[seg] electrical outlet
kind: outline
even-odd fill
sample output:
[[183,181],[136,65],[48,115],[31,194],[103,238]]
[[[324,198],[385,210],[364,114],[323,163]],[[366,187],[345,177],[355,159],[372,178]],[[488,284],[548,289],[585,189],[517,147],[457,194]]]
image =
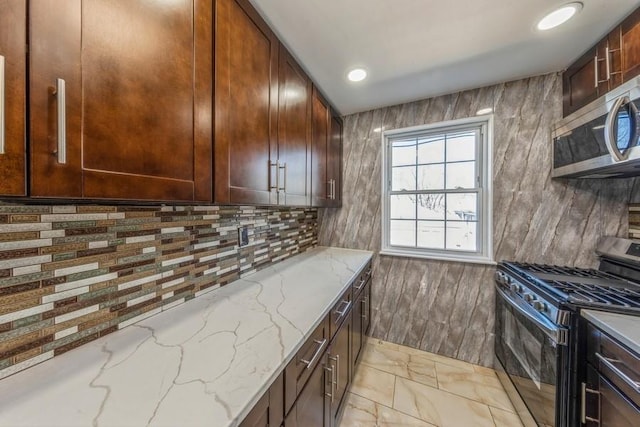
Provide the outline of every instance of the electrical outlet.
[[238,241],[239,247],[243,247],[248,245],[249,244],[248,231],[248,226],[240,226],[242,227],[238,227]]

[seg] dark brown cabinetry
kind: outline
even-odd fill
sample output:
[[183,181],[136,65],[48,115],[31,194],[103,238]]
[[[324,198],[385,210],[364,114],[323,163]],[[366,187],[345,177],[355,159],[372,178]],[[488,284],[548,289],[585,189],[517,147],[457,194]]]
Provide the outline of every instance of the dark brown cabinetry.
[[621,25],[617,26],[591,49],[567,68],[563,75],[563,109],[565,117],[570,114],[625,82],[640,75],[640,8],[626,18]]
[[369,330],[371,315],[371,264],[368,264],[364,271],[353,285],[354,305],[352,316],[353,322],[352,345],[352,353],[351,358],[354,371],[364,346],[366,336]]
[[277,204],[275,177],[278,172],[275,160],[277,156],[278,61],[279,43],[277,38],[247,0],[216,0],[215,49],[215,175],[214,201],[218,203]]
[[25,142],[26,88],[26,37],[27,9],[26,0],[1,0],[0,5],[0,58],[0,195],[20,196],[26,194],[25,164],[26,154]]
[[285,418],[285,427],[330,427],[330,397],[328,394],[331,386],[328,382],[333,378],[333,374],[327,362],[327,354],[324,352],[312,372],[306,385],[297,397],[295,404]]
[[284,376],[281,374],[274,382],[266,393],[262,397],[243,421],[239,427],[266,427],[273,426],[277,427],[281,426],[284,420],[283,389],[284,391]]
[[212,8],[210,2],[203,0],[185,0],[177,2],[133,2],[126,0],[43,0],[30,3],[29,31],[30,43],[30,71],[31,187],[33,197],[72,197],[143,200],[209,201],[211,197],[211,164],[212,56]]
[[312,205],[319,207],[341,207],[342,165],[342,120],[336,114],[332,114],[332,110],[318,90],[314,87],[312,105]]
[[634,427],[640,425],[640,355],[630,350],[591,324],[587,324],[587,331],[588,340],[587,347],[587,356],[586,381],[582,382],[581,411],[581,421],[583,425],[590,427],[600,426],[615,427]]
[[280,52],[279,81],[278,126],[276,173],[275,184],[277,188],[279,205],[311,205],[311,140],[310,135],[312,82],[286,49],[281,44]]
[[331,372],[333,376],[329,381],[331,386],[330,397],[330,410],[331,426],[334,427],[338,426],[341,414],[341,411],[344,407],[343,402],[346,396],[346,392],[351,382],[352,374],[352,365],[350,357],[351,351],[352,325],[352,319],[351,312],[348,312],[344,321],[336,333],[331,345],[327,351],[327,357]]

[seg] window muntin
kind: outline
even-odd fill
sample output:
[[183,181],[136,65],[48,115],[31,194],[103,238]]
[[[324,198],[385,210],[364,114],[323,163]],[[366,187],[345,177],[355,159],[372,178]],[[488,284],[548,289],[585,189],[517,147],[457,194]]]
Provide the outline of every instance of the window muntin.
[[490,167],[487,154],[489,122],[484,118],[466,120],[464,124],[455,124],[386,132],[384,138],[385,160],[385,179],[383,191],[383,253],[430,255],[445,259],[452,253],[456,259],[465,258],[491,262],[491,244],[488,240],[490,226],[487,212],[490,212],[487,171]]

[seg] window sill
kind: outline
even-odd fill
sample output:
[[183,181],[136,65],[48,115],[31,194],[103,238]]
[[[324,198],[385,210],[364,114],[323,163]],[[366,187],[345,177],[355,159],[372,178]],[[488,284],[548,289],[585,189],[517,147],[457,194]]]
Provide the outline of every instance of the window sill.
[[387,256],[405,257],[429,260],[434,260],[451,262],[470,263],[475,264],[492,265],[494,266],[498,264],[490,258],[480,256],[457,256],[453,254],[449,255],[425,254],[421,254],[408,251],[385,249],[379,252],[380,255]]

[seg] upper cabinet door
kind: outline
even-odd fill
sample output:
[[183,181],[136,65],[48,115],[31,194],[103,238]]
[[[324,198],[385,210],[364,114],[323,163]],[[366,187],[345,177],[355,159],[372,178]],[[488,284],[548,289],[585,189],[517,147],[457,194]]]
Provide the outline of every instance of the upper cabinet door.
[[566,70],[563,74],[563,110],[564,116],[568,115],[597,98],[601,78],[597,75],[600,69],[596,49],[594,48],[586,53]]
[[336,113],[331,116],[330,134],[328,146],[327,159],[328,164],[327,166],[330,185],[330,207],[340,207],[342,204],[341,196],[342,192],[342,158],[343,136],[343,125],[342,120]]
[[173,201],[211,201],[211,136],[212,88],[211,77],[212,57],[212,6],[205,0],[189,0],[133,2],[129,0],[40,0],[31,4],[31,73],[32,187],[34,196]]
[[638,9],[627,18],[622,24],[620,28],[620,32],[622,51],[622,80],[627,81],[640,74],[640,9]]
[[26,153],[25,149],[26,57],[26,0],[0,0],[0,7],[0,75],[0,195],[22,196],[26,195],[25,164]]
[[215,49],[215,177],[214,199],[216,203],[251,204],[277,204],[277,175],[279,171],[277,161],[278,56],[279,42],[277,38],[247,0],[216,0]]
[[312,100],[312,153],[311,168],[312,176],[311,180],[312,188],[312,206],[317,207],[326,207],[330,205],[331,183],[329,179],[327,167],[327,158],[329,139],[329,106],[314,86]]
[[278,134],[278,205],[311,205],[311,140],[310,136],[311,124],[311,104],[312,84],[310,79],[282,45],[280,52],[279,83]]

